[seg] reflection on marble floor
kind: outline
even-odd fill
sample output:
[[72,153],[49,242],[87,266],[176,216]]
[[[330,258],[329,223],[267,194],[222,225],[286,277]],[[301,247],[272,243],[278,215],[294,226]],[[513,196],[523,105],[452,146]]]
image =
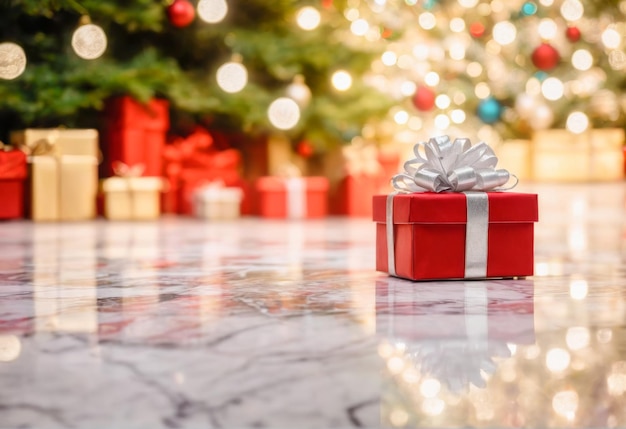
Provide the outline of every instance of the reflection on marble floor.
[[540,221],[536,233],[536,277],[518,280],[413,283],[374,272],[374,225],[368,220],[333,219],[310,222],[287,222],[244,219],[239,222],[212,224],[190,219],[166,218],[157,223],[124,223],[36,224],[11,221],[0,226],[0,428],[195,428],[218,427],[336,428],[345,427],[626,427],[626,184],[581,186],[536,185],[523,190],[540,194]]

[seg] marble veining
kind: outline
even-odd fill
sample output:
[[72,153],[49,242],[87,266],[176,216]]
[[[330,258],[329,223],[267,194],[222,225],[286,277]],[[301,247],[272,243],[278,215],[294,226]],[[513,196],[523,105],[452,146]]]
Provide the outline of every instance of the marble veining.
[[155,223],[117,223],[101,221],[65,224],[0,223],[0,428],[196,428],[499,427],[626,427],[626,184],[617,183],[597,185],[534,185],[523,188],[540,195],[540,222],[536,228],[535,277],[513,280],[425,282],[416,284],[374,272],[374,224],[367,219],[330,218],[318,221],[274,221],[251,218],[231,222],[211,223],[189,218],[166,217]]

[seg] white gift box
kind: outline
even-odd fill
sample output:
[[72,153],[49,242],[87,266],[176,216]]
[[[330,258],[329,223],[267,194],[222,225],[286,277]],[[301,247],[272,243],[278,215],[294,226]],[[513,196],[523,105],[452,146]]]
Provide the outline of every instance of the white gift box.
[[243,196],[242,189],[235,187],[225,187],[221,184],[212,183],[201,187],[196,190],[193,195],[193,212],[196,217],[211,220],[225,220],[240,218],[240,207]]

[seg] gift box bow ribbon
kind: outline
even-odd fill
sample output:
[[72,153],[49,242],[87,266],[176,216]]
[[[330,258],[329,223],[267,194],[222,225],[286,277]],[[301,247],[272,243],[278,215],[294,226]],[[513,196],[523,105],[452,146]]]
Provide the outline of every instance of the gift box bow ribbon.
[[[430,191],[438,193],[446,191],[465,193],[467,202],[467,216],[465,244],[465,278],[487,278],[487,271],[489,202],[486,191],[497,191],[511,189],[517,185],[517,178],[504,169],[496,170],[497,158],[492,149],[484,142],[472,146],[468,138],[458,138],[453,141],[447,136],[439,136],[416,144],[414,150],[415,157],[404,164],[404,171],[394,176],[391,182],[396,191],[388,196],[386,207],[386,232],[388,255],[388,272],[396,277],[395,257],[394,216],[394,196],[398,194]],[[505,188],[511,177],[515,178],[515,183]]]
[[417,143],[414,147],[414,153],[415,157],[404,164],[404,172],[396,175],[392,178],[392,185],[397,192],[421,192],[428,191],[439,192],[450,191],[454,192],[475,191],[504,190],[503,186],[508,183],[511,177],[515,178],[516,183],[505,189],[512,189],[517,183],[517,178],[504,169],[495,169],[498,160],[492,148],[482,141],[472,147],[470,140],[466,138],[458,138],[453,141],[447,136],[432,137],[428,142]]

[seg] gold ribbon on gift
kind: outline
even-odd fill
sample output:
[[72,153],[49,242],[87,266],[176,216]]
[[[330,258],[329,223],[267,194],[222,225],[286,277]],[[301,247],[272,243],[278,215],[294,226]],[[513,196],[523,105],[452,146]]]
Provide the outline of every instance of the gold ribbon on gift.
[[[465,194],[467,211],[465,269],[465,278],[485,278],[487,271],[487,263],[489,204],[486,191],[497,191],[511,189],[517,185],[517,178],[504,169],[495,170],[498,160],[493,150],[483,141],[472,147],[470,140],[466,138],[458,138],[453,141],[447,136],[437,136],[426,142],[417,143],[414,147],[414,158],[404,163],[404,171],[394,176],[390,182],[396,191],[387,197],[386,208],[386,232],[388,251],[388,272],[393,276],[397,276],[395,268],[395,249],[393,203],[394,195],[418,192],[459,192]],[[511,186],[504,188],[512,176],[516,182]]]

